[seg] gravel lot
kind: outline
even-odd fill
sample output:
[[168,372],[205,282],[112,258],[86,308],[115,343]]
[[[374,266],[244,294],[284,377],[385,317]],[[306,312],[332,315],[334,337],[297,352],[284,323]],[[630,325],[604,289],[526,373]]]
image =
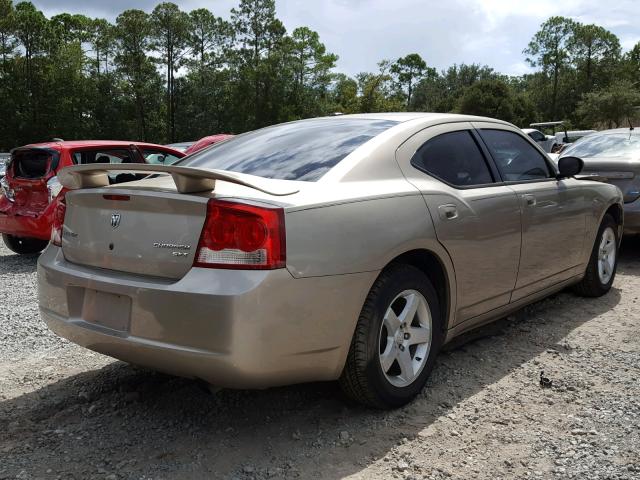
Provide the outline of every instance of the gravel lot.
[[[35,287],[35,258],[14,256],[0,246],[0,478],[190,479],[209,478],[263,479],[268,478],[456,479],[543,478],[640,479],[640,304],[640,241],[625,241],[615,287],[606,297],[590,301],[564,292],[474,333],[443,352],[427,387],[417,401],[395,412],[371,411],[345,402],[335,383],[306,385],[260,391],[223,391],[213,396],[198,383],[141,370],[77,347],[50,334],[38,317]],[[550,388],[540,387],[541,370],[553,382]]]

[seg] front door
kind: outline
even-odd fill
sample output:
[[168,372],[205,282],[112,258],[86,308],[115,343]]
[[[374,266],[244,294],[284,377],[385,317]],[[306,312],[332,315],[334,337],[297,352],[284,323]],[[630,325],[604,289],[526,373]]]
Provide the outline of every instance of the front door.
[[439,241],[450,255],[455,271],[457,288],[456,323],[460,323],[509,303],[516,282],[520,252],[521,232],[519,200],[514,190],[498,181],[496,168],[488,163],[478,137],[470,124],[465,122],[430,127],[415,135],[401,146],[397,153],[399,162],[408,180],[422,192]]
[[584,246],[586,213],[583,190],[574,179],[557,180],[553,169],[546,158],[525,136],[505,127],[475,124],[491,154],[503,180],[517,195],[522,216],[522,250],[518,277],[513,297],[514,301],[560,282],[577,274]]

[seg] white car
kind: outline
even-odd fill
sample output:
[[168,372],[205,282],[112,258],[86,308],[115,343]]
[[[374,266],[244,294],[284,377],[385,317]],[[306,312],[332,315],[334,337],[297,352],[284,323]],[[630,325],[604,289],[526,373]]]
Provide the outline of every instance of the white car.
[[546,135],[540,131],[536,129],[530,128],[525,128],[521,130],[543,148],[547,153],[551,153],[555,146],[563,144],[563,142],[558,140],[556,136],[550,135]]
[[575,142],[581,138],[586,136],[598,132],[595,130],[574,130],[576,131],[559,132],[555,134],[556,140],[559,145],[566,144],[571,144]]

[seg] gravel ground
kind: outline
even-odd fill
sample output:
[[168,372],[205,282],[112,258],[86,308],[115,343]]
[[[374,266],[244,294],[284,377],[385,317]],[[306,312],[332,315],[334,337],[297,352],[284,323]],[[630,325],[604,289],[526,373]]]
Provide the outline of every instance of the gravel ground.
[[[35,288],[35,258],[14,256],[0,246],[0,479],[56,478],[61,479],[181,479],[224,478],[241,480],[274,478],[435,479],[567,478],[586,479],[640,479],[640,326],[638,321],[640,286],[640,241],[625,241],[614,290],[601,299],[583,299],[564,292],[471,334],[442,353],[427,387],[414,403],[393,412],[372,411],[346,402],[334,382],[257,391],[223,391],[213,396],[198,383],[141,370],[85,350],[53,336],[38,318]],[[550,388],[540,387],[541,372],[553,382]]]

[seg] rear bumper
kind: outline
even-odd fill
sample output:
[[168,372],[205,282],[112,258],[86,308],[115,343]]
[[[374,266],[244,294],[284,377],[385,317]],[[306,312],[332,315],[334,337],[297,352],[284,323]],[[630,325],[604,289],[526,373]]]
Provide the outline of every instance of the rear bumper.
[[12,205],[8,203],[5,199],[1,199],[0,202],[4,201],[7,203],[0,206],[5,208],[0,208],[0,233],[14,235],[20,237],[27,237],[48,240],[51,234],[51,229],[54,205],[53,203],[42,212],[38,214],[28,215],[24,215],[16,214]]
[[624,234],[640,234],[640,199],[636,200],[636,201],[624,204]]
[[[42,318],[55,333],[89,349],[129,362],[172,374],[201,379],[218,386],[234,388],[257,388],[311,381],[333,380],[339,377],[345,361],[355,324],[368,291],[376,276],[376,272],[337,276],[294,279],[287,270],[259,271],[218,270],[194,268],[180,281],[161,280],[78,266],[67,262],[59,248],[50,245],[38,261],[39,303]],[[111,309],[95,302],[95,291],[114,299]],[[97,313],[101,307],[109,313]],[[119,325],[113,329],[105,325]]]

